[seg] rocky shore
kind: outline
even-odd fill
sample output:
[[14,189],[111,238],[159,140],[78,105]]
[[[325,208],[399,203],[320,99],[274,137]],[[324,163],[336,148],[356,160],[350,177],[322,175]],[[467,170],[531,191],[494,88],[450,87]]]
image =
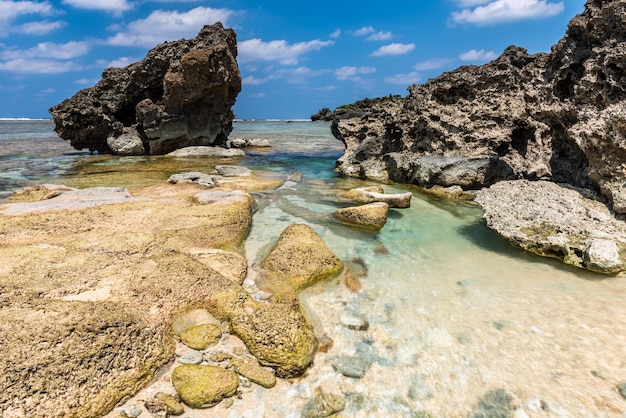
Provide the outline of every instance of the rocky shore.
[[[338,170],[347,175],[382,180],[392,180],[430,188],[460,186],[463,190],[472,191],[510,180],[549,181],[587,190],[584,194],[605,203],[617,214],[626,214],[626,90],[623,81],[626,76],[626,3],[622,0],[603,1],[587,1],[584,12],[572,19],[565,35],[548,54],[529,55],[526,50],[515,46],[508,47],[500,57],[482,66],[465,66],[418,85],[410,86],[408,97],[391,97],[362,101],[336,109],[331,127],[334,136],[345,144],[347,150],[337,163]],[[500,194],[492,199],[517,199],[508,203],[510,207],[518,207],[524,218],[530,210],[537,215],[537,223],[548,223],[538,211],[526,206],[527,195],[514,195],[512,188],[505,194]],[[562,195],[550,204],[567,200],[568,190],[551,190],[550,196]],[[515,182],[507,182],[491,190],[490,195],[504,190],[505,185],[516,187]],[[624,264],[622,244],[611,251],[622,256],[619,266]],[[512,242],[518,246],[521,240],[514,238]],[[551,251],[535,251],[546,255]]]

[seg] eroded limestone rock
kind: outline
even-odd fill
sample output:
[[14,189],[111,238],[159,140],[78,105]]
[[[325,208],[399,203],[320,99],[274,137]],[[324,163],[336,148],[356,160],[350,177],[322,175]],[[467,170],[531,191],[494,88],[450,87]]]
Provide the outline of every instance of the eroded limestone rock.
[[383,202],[375,202],[363,205],[339,209],[334,212],[334,216],[342,222],[362,228],[376,230],[383,228],[387,221],[389,205]]
[[234,371],[215,366],[199,365],[181,365],[174,369],[172,373],[172,382],[177,393],[185,404],[196,408],[209,407],[235,394],[239,384],[239,379]]

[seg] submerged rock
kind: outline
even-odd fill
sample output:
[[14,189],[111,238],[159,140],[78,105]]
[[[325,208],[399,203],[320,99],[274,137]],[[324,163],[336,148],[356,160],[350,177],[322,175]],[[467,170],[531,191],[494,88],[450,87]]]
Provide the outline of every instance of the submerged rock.
[[606,206],[599,202],[586,198],[574,189],[562,187],[554,183],[542,181],[534,182],[520,180],[500,183],[476,192],[476,202],[482,206],[485,212],[484,216],[489,226],[515,245],[536,254],[560,259],[566,263],[598,272],[611,274],[626,270],[626,223],[615,218]]
[[469,414],[467,418],[513,418],[514,410],[511,404],[512,398],[505,390],[500,389],[498,390],[493,390],[486,393],[479,401]]
[[385,193],[383,188],[379,186],[370,186],[366,187],[362,187],[351,189],[344,195],[349,199],[359,203],[365,204],[377,202],[387,203],[391,208],[406,208],[410,207],[411,197],[412,199],[412,193],[408,192],[403,193],[389,194]]
[[459,185],[465,190],[486,187],[499,181],[512,179],[547,180],[597,190],[610,200],[616,213],[626,213],[626,143],[623,139],[626,133],[626,31],[623,0],[594,1],[587,0],[584,12],[570,20],[565,36],[548,53],[529,55],[525,49],[514,46],[507,47],[500,57],[482,66],[464,66],[418,85],[409,86],[409,96],[368,99],[336,109],[331,128],[333,135],[345,144],[345,153],[337,162],[338,170],[348,175],[412,183],[423,187]]
[[172,373],[172,383],[177,393],[185,404],[195,408],[209,407],[219,402],[223,399],[233,396],[236,392],[239,385],[239,380],[235,372],[221,367],[200,365],[183,365],[174,369]]
[[349,225],[352,225],[367,229],[378,230],[384,227],[387,221],[389,205],[383,202],[376,202],[359,206],[338,209],[334,212],[334,216],[341,221]]
[[237,95],[241,89],[241,77],[236,59],[237,53],[235,32],[231,29],[224,29],[220,22],[201,30],[195,39],[166,42],[150,50],[144,59],[123,68],[109,68],[104,71],[101,79],[94,87],[82,90],[75,95],[50,109],[55,125],[55,130],[61,138],[68,139],[74,148],[122,155],[165,154],[179,148],[198,145],[224,145],[231,131],[234,117],[232,110]]
[[299,291],[321,280],[335,276],[344,268],[338,257],[329,249],[321,238],[310,226],[302,224],[292,224],[283,231],[274,247],[262,263],[262,273],[257,281],[257,285],[268,290],[277,298],[294,296]]
[[301,412],[301,418],[325,418],[344,410],[346,402],[343,396],[337,394],[321,392],[307,402]]

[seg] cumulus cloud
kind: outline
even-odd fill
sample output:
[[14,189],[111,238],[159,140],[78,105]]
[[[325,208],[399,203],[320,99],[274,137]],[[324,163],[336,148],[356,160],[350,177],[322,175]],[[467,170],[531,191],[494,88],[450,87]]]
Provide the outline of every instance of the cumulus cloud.
[[394,35],[390,32],[386,31],[379,31],[368,36],[367,40],[370,41],[382,41],[391,39]]
[[331,33],[330,36],[332,38],[338,38],[340,37],[342,33],[341,29],[337,29]]
[[424,71],[442,68],[452,62],[452,60],[448,58],[436,58],[434,59],[429,59],[421,62],[415,65],[413,69],[420,71]]
[[0,37],[5,37],[12,33],[20,33],[32,35],[43,35],[48,33],[63,26],[66,23],[59,21],[51,21],[46,20],[29,22],[14,26],[13,23],[16,19],[26,16],[32,15],[39,16],[52,16],[60,13],[47,1],[42,2],[28,1],[12,1],[0,0],[0,26],[2,29],[0,32]]
[[376,31],[374,27],[370,26],[364,26],[366,27],[362,27],[354,31],[353,34],[356,36],[362,36],[371,34],[375,32]]
[[459,59],[463,61],[483,61],[481,62],[489,61],[495,59],[498,55],[493,51],[486,51],[483,49],[479,50],[473,49],[463,53],[459,55]]
[[20,33],[32,35],[44,35],[49,33],[66,25],[66,23],[62,21],[51,21],[43,20],[45,21],[31,22],[27,23],[17,26],[14,31]]
[[133,8],[133,5],[126,0],[63,0],[62,3],[76,8],[96,10],[99,10],[116,13],[121,13],[129,10]]
[[211,24],[221,21],[226,27],[228,19],[237,12],[227,9],[218,9],[207,7],[197,7],[186,12],[155,10],[147,18],[134,21],[121,28],[120,32],[106,40],[106,44],[118,46],[131,46],[152,47],[165,41],[171,41],[183,38],[191,38],[196,36],[199,31],[204,25]]
[[496,0],[487,2],[470,1],[464,2],[470,7],[481,3],[478,7],[465,9],[457,12],[453,12],[451,16],[452,21],[456,23],[465,23],[479,25],[488,25],[530,19],[539,19],[559,14],[564,11],[564,2],[562,1],[556,3],[545,0]]
[[359,75],[364,74],[371,74],[377,72],[376,68],[363,66],[362,67],[348,66],[344,66],[337,69],[333,72],[338,80],[345,80],[349,79],[353,81],[361,80],[360,79]]
[[415,84],[419,82],[421,78],[418,72],[413,72],[406,74],[398,74],[391,76],[385,78],[385,82],[391,84],[395,84],[406,85]]
[[257,38],[244,41],[238,43],[238,59],[240,63],[245,63],[259,60],[264,61],[275,61],[284,65],[293,65],[297,64],[303,55],[310,52],[319,50],[335,43],[332,41],[322,41],[318,39],[310,41],[291,44],[284,40],[275,40],[267,42]]
[[121,57],[114,60],[106,63],[104,66],[106,68],[112,67],[113,68],[121,68],[125,67],[134,62],[136,62],[139,60],[136,58],[127,56],[125,57]]
[[408,53],[415,49],[415,44],[412,43],[408,44],[397,43],[393,43],[381,47],[377,50],[372,53],[372,57],[373,56],[400,55]]
[[89,50],[88,45],[84,42],[79,42],[73,41],[67,43],[61,44],[49,42],[41,43],[34,47],[25,50],[7,49],[0,52],[0,71],[5,71],[19,73],[53,74],[79,70],[83,67],[71,60],[87,54]]

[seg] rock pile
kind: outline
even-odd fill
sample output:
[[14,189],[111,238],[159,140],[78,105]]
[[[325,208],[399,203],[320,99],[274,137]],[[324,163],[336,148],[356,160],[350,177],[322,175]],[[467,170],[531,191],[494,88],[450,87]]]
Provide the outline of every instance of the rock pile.
[[201,30],[195,39],[167,42],[151,49],[143,60],[123,68],[109,68],[104,71],[101,79],[94,87],[82,90],[75,95],[50,109],[55,125],[55,131],[77,149],[124,155],[164,154],[183,147],[202,145],[224,145],[231,131],[234,117],[232,107],[241,88],[241,77],[236,60],[237,52],[235,31],[224,28],[220,22]]

